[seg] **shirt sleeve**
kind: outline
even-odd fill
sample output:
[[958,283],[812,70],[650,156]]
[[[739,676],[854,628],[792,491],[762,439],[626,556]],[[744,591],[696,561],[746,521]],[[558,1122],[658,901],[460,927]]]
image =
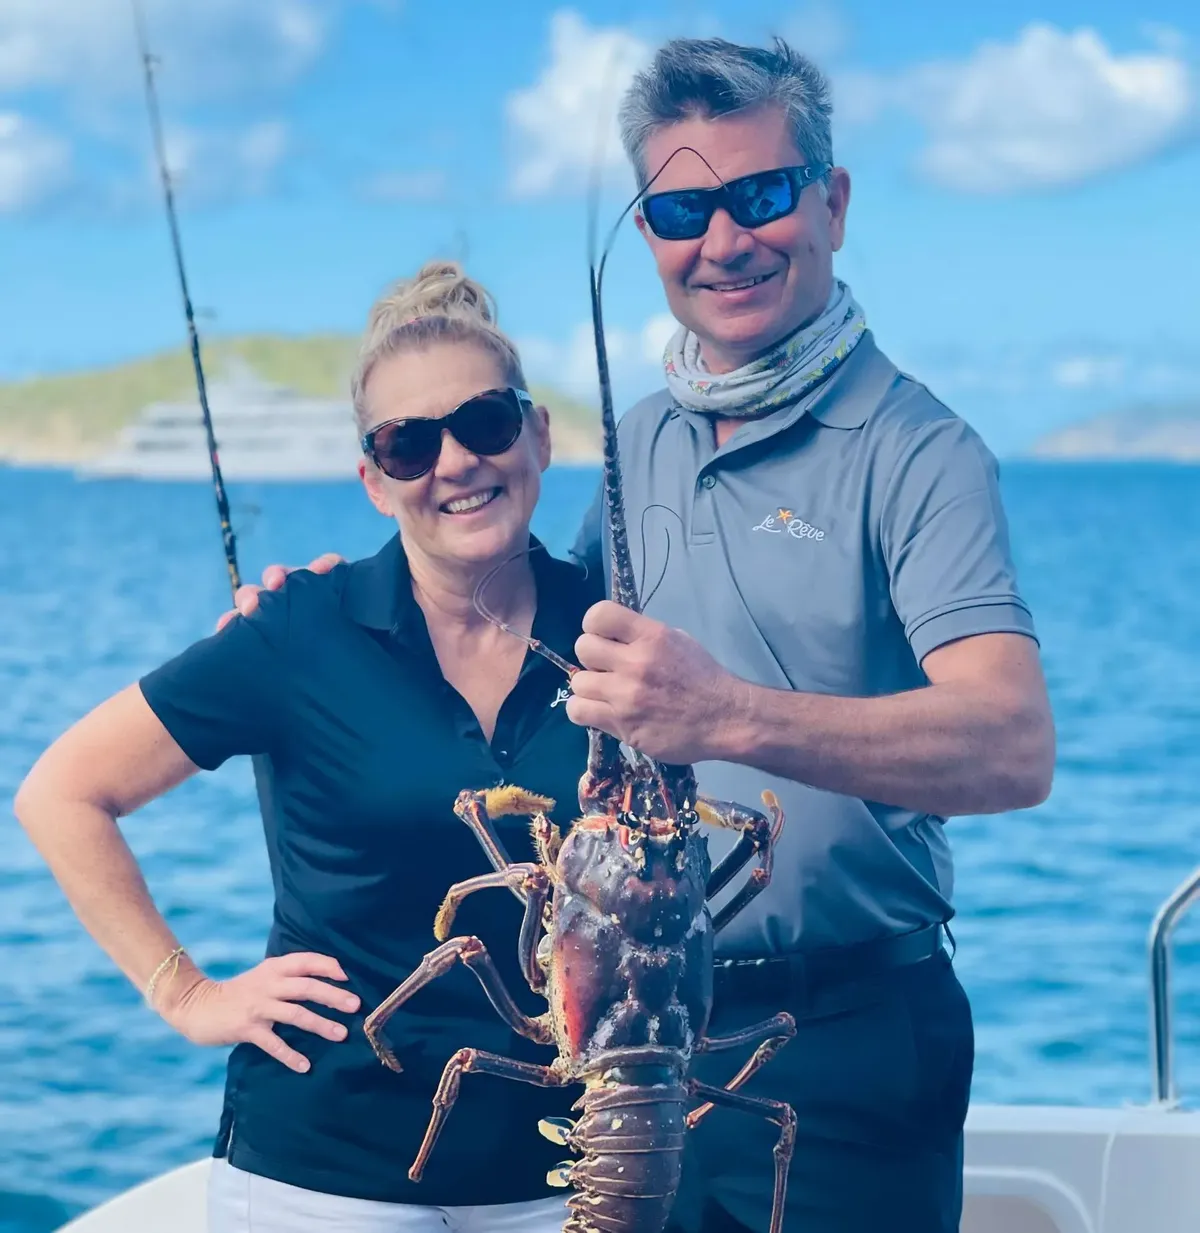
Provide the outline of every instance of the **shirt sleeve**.
[[138,686],[150,707],[186,755],[201,769],[213,771],[233,756],[273,752],[277,748],[283,712],[282,701],[285,683],[285,659],[282,651],[287,632],[289,601],[286,588],[278,592],[262,592],[258,611],[251,617],[236,617],[223,630],[196,643],[171,660],[142,677]]
[[997,461],[977,434],[960,418],[949,416],[921,425],[902,444],[883,499],[880,538],[889,571],[891,598],[918,663],[933,649],[960,638],[987,633],[1016,632],[1036,639],[1031,612],[1020,594],[1010,547],[1007,519],[1001,499]]
[[600,480],[592,503],[584,517],[581,527],[569,555],[585,570],[588,580],[601,586],[605,577],[603,537],[604,513],[604,499],[603,480]]

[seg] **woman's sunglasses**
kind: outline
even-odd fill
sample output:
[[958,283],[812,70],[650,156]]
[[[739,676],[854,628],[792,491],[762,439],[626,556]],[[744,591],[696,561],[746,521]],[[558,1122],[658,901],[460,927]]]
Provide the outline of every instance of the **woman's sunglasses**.
[[427,473],[436,463],[441,451],[443,430],[448,431],[467,450],[476,455],[491,456],[503,453],[514,445],[522,431],[524,406],[533,407],[533,400],[526,390],[510,387],[485,391],[465,401],[444,416],[401,418],[380,423],[362,436],[362,451],[383,473],[396,480],[414,480]]
[[753,229],[789,215],[796,209],[803,189],[824,177],[832,168],[831,164],[777,168],[744,176],[713,188],[666,191],[647,196],[642,200],[641,209],[649,229],[659,238],[669,240],[685,240],[698,238],[706,232],[716,209],[723,207],[740,227]]

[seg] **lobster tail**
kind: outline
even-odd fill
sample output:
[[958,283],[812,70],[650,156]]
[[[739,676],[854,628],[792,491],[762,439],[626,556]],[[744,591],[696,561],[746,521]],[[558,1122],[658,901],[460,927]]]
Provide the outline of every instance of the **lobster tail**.
[[679,1084],[640,1086],[624,1085],[589,1088],[574,1107],[584,1110],[569,1139],[584,1155],[570,1170],[570,1181],[577,1191],[566,1202],[572,1213],[562,1233],[661,1233],[667,1221],[680,1180],[684,1145],[687,1089]]

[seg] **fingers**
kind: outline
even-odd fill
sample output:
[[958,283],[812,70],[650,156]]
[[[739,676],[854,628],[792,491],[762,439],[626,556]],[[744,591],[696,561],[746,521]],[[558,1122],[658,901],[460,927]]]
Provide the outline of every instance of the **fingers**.
[[294,952],[268,961],[278,974],[293,977],[318,976],[333,980],[344,981],[348,979],[339,962],[334,957],[308,952]]
[[313,560],[306,568],[312,572],[323,574],[328,573],[339,564],[344,563],[344,559],[341,555],[334,553],[325,553]]
[[616,718],[611,708],[607,703],[577,696],[573,696],[567,700],[565,707],[569,719],[579,726],[596,728],[618,738],[623,739],[617,725]]
[[235,607],[222,614],[218,619],[215,628],[216,632],[220,632],[232,619],[239,615],[238,609]]
[[314,1003],[349,1013],[353,1013],[359,1009],[360,999],[350,991],[338,988],[318,979],[302,977],[289,977],[281,980],[275,993],[278,998],[285,1001]]
[[650,627],[657,624],[650,619],[610,600],[602,600],[593,605],[585,613],[582,623],[582,631],[618,642],[628,643],[645,634]]
[[[577,639],[575,645],[576,657],[584,668],[594,672],[613,671],[620,667],[624,661],[625,643],[615,642],[592,633],[583,633]],[[579,673],[572,680],[573,689]]]
[[318,1015],[306,1008],[287,1001],[277,1001],[268,1008],[268,1018],[277,1023],[285,1023],[332,1041],[343,1041],[349,1033],[345,1025]]
[[285,1044],[283,1040],[268,1027],[260,1026],[247,1034],[246,1040],[260,1048],[267,1054],[297,1073],[305,1073],[311,1068],[308,1059]]
[[254,584],[244,584],[235,591],[234,602],[237,612],[244,616],[250,616],[257,610],[259,603],[259,593],[263,588]]

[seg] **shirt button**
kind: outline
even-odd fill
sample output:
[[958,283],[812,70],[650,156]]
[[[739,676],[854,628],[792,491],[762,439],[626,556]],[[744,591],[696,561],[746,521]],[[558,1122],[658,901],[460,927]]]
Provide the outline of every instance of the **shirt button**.
[[716,478],[712,473],[704,476],[701,482],[703,487],[707,489],[711,489],[715,486]]
[[508,750],[502,749],[496,752],[497,759],[501,761],[506,761],[509,756]]

